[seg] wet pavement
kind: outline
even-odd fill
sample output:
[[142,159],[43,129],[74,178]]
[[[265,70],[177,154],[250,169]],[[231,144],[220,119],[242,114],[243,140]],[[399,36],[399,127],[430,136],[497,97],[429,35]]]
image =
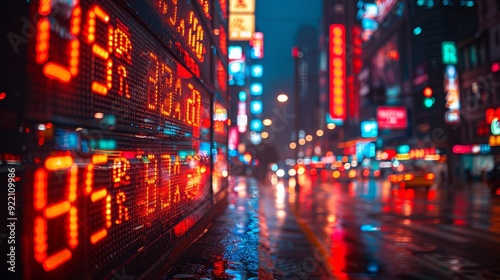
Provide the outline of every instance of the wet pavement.
[[214,223],[174,264],[165,279],[430,279],[500,279],[500,196],[494,196],[482,182],[460,186],[434,185],[429,191],[424,188],[400,189],[383,180],[355,181],[336,181],[303,176],[299,177],[300,191],[296,191],[294,179],[271,183],[257,183],[253,178],[237,177],[231,179],[231,189],[228,208]]

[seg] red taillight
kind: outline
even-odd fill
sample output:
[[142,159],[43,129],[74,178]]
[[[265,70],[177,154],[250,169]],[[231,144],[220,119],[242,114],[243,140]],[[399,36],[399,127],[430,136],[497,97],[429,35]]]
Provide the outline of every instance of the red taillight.
[[380,175],[380,171],[379,170],[375,170],[374,172],[374,176],[377,177],[381,176]]
[[425,179],[428,180],[434,180],[435,176],[433,173],[428,173],[425,175]]
[[396,175],[389,175],[388,177],[389,181],[394,182],[396,181]]
[[363,171],[363,176],[368,177],[370,172],[368,171],[370,170],[366,169],[364,170]]
[[310,170],[310,175],[315,176],[313,175],[317,175],[317,170],[313,168],[313,169]]
[[405,174],[404,176],[404,180],[406,181],[410,181],[414,179],[414,175],[412,174]]

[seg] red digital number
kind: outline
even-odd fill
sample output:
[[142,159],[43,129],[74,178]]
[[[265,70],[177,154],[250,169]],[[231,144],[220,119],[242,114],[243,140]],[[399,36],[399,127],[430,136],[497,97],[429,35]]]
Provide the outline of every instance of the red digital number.
[[[87,26],[86,32],[87,36],[87,42],[92,45],[92,52],[95,58],[103,60],[105,65],[106,70],[105,77],[105,81],[100,82],[94,80],[92,83],[91,88],[93,92],[103,95],[107,95],[108,91],[112,86],[112,69],[113,63],[110,56],[113,50],[113,28],[110,26],[108,26],[107,38],[108,46],[103,46],[99,45],[96,41],[96,29],[97,19],[109,25],[109,16],[103,9],[96,5],[94,6],[88,11]],[[92,73],[96,72],[94,70]],[[94,66],[95,68],[95,61]]]
[[[43,268],[47,271],[51,271],[72,258],[72,249],[78,245],[78,222],[77,209],[74,203],[77,198],[77,177],[78,169],[77,165],[73,163],[73,158],[70,156],[55,156],[49,157],[45,160],[44,167],[39,168],[35,173],[34,190],[34,208],[41,214],[34,219],[34,256],[37,261],[43,264]],[[47,255],[48,247],[47,241],[48,239],[48,220],[54,219],[62,216],[67,214],[66,219],[67,226],[64,227],[67,235],[67,243],[68,247],[64,248],[49,256]],[[47,196],[48,180],[49,172],[63,172],[67,172],[67,195],[65,200],[49,204]]]
[[107,155],[94,155],[92,158],[92,163],[87,166],[85,194],[90,196],[92,203],[95,203],[103,199],[104,209],[103,209],[105,219],[104,225],[101,229],[97,230],[90,235],[90,243],[95,244],[106,237],[108,233],[107,229],[108,229],[112,226],[111,217],[111,202],[112,196],[107,192],[106,185],[101,188],[94,190],[95,183],[94,180],[94,166],[107,163],[108,159]]
[[159,87],[158,83],[159,75],[159,64],[157,55],[156,55],[151,52],[149,53],[149,57],[151,60],[151,66],[149,69],[148,75],[148,79],[147,98],[148,108],[155,111],[158,100],[158,95]]
[[158,167],[157,160],[154,155],[148,155],[148,163],[146,163],[146,174],[145,178],[146,186],[146,215],[152,213],[156,210],[157,200],[157,191],[158,171]]
[[191,125],[195,127],[199,127],[200,126],[200,122],[201,100],[201,95],[199,91],[195,89],[193,85],[189,82],[188,87],[191,91],[191,98],[188,99],[186,105],[186,122]]
[[[64,83],[69,83],[72,77],[74,77],[78,74],[79,54],[79,41],[77,37],[80,32],[81,14],[81,10],[78,0],[73,1],[71,12],[67,15],[69,22],[69,28],[66,28],[58,19],[66,17],[65,13],[60,11],[64,8],[57,9],[58,15],[57,19],[53,18],[49,18],[51,13],[55,13],[52,8],[58,3],[51,0],[41,0],[38,9],[38,13],[42,16],[37,25],[36,50],[36,62],[43,65],[43,72],[46,77],[57,80]],[[67,65],[63,65],[49,60],[49,52],[50,46],[51,30],[58,34],[67,38],[68,42],[65,50],[65,54],[68,58]]]

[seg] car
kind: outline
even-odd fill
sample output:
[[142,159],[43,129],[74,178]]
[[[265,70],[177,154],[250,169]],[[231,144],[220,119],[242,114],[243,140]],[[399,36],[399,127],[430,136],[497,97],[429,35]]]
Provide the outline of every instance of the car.
[[435,183],[435,174],[432,172],[428,172],[422,168],[418,166],[409,164],[404,164],[402,168],[393,168],[387,178],[392,184],[397,184],[403,188],[407,188],[424,187],[428,189]]

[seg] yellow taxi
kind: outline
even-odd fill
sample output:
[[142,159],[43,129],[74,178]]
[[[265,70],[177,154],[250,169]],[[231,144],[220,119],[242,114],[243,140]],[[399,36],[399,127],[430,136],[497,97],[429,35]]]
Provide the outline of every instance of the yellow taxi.
[[399,168],[389,175],[387,179],[394,184],[399,184],[400,187],[408,188],[411,187],[423,187],[430,188],[435,182],[435,174],[432,172],[428,172],[421,168],[417,166],[408,165],[404,164],[402,168]]

